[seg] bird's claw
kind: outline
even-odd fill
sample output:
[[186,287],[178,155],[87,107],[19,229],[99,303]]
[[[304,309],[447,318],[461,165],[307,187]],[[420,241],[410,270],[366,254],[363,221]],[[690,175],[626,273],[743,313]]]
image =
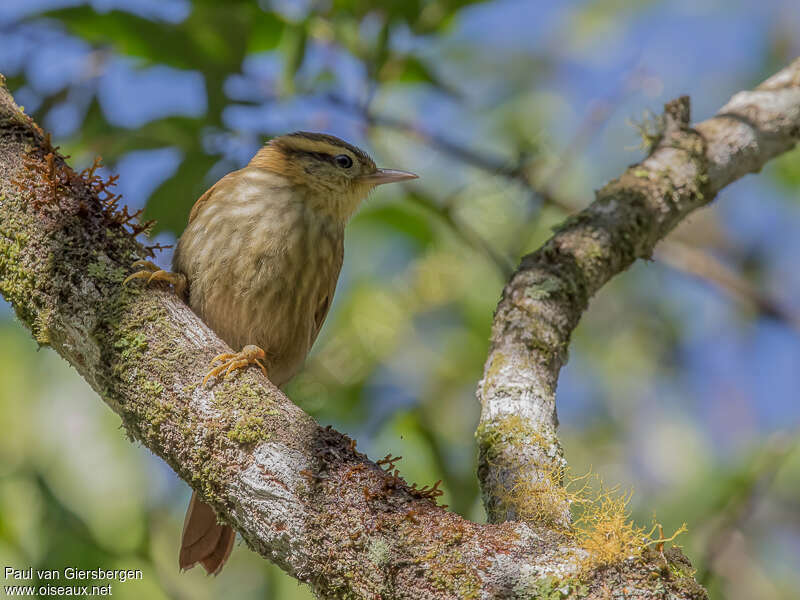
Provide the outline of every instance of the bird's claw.
[[186,286],[186,278],[183,274],[166,271],[162,269],[150,261],[146,260],[137,260],[131,265],[133,268],[142,267],[142,269],[128,276],[122,283],[124,285],[135,279],[147,279],[146,284],[150,284],[154,281],[163,281],[173,286],[177,295],[182,296]]
[[210,362],[210,366],[219,361],[223,363],[211,369],[205,376],[202,383],[204,387],[210,377],[219,376],[221,380],[231,372],[235,370],[244,368],[252,364],[257,364],[266,378],[267,371],[261,360],[266,359],[266,353],[260,347],[253,345],[247,345],[239,353],[224,353],[217,356]]

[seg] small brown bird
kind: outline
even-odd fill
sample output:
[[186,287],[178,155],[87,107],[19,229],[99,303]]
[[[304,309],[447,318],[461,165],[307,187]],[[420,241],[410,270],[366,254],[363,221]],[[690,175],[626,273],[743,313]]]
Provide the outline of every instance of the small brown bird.
[[[417,178],[413,173],[379,168],[365,152],[335,137],[316,133],[299,132],[274,138],[253,157],[248,166],[225,176],[198,199],[191,211],[188,224],[174,253],[173,272],[163,271],[151,263],[139,260],[135,265],[145,267],[125,280],[140,278],[171,283],[179,295],[188,292],[188,305],[229,345],[242,351],[218,356],[211,363],[222,362],[208,373],[204,381],[256,363],[277,387],[285,384],[301,367],[316,338],[331,304],[342,262],[345,225],[364,198],[377,185]],[[218,524],[214,511],[193,493],[184,524],[179,561],[180,569],[188,569],[200,562],[209,574],[218,574],[232,551],[235,533],[229,526]]]

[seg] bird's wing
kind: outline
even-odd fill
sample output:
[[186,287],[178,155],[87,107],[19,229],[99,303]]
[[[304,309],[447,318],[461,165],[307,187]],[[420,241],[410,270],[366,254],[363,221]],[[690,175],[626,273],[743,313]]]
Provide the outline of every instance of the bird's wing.
[[263,169],[251,167],[246,167],[227,174],[207,190],[195,203],[190,212],[188,224],[191,224],[209,202],[213,199],[217,201],[221,200],[230,202],[245,199],[263,198],[267,195],[290,189],[290,183],[286,178]]
[[326,293],[320,300],[314,315],[314,328],[312,332],[312,336],[310,341],[312,346],[320,331],[326,317],[329,311],[330,306],[332,302],[332,293]]
[[309,345],[309,349],[316,340],[331,306],[338,279],[338,275],[343,261],[340,253],[334,271],[334,275],[331,279],[329,285],[321,290],[314,316],[314,326]]
[[240,171],[233,171],[223,177],[213,185],[204,193],[200,196],[191,209],[188,221],[189,225],[196,218],[205,204],[210,200],[214,193],[229,186],[234,185],[236,181],[236,176]]

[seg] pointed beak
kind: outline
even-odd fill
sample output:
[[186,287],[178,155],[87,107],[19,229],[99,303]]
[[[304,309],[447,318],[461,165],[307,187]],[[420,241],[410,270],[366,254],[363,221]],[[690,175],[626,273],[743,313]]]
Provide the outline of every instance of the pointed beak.
[[404,181],[418,178],[418,175],[408,172],[399,170],[387,169],[377,169],[376,172],[360,177],[361,181],[374,185],[379,185],[388,183]]

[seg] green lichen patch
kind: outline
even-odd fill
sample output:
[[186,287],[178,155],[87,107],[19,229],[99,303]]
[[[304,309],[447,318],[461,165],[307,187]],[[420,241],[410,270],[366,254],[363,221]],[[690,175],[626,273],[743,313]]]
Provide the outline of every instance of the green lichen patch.
[[525,289],[525,295],[533,300],[538,301],[547,299],[553,294],[559,292],[562,288],[562,283],[558,278],[552,277],[546,277],[533,283]]
[[156,402],[152,404],[147,416],[148,425],[153,433],[159,430],[160,426],[164,423],[169,421],[174,415],[175,409],[174,403],[170,401],[163,402]]
[[230,376],[215,386],[222,393],[214,395],[214,400],[215,406],[222,410],[230,409],[234,410],[238,409],[247,411],[247,409],[256,407],[264,402],[264,393],[251,383],[247,381],[239,381],[240,377],[237,377],[244,372],[239,371]]
[[[228,501],[224,495],[225,484],[230,474],[214,459],[218,446],[218,442],[198,447],[193,453],[193,457],[195,465],[192,471],[192,487],[198,491],[209,502],[220,505],[226,505]],[[214,441],[215,436],[211,436],[210,441]]]
[[475,567],[469,564],[458,547],[451,548],[432,548],[432,554],[425,562],[431,570],[431,577],[434,588],[455,593],[457,597],[466,600],[473,600],[479,598],[481,593],[481,580]]
[[230,378],[217,385],[219,390],[214,394],[213,401],[216,408],[228,414],[243,415],[237,418],[228,435],[231,440],[241,444],[247,444],[271,438],[276,431],[275,416],[280,414],[273,402],[269,400],[264,390],[248,381],[239,381],[242,371]]
[[50,334],[49,321],[51,314],[51,310],[47,308],[43,308],[37,313],[31,328],[32,333],[39,346],[45,346],[50,344],[51,340]]
[[270,435],[265,428],[264,420],[262,417],[246,414],[238,419],[231,430],[227,434],[229,439],[237,443],[246,445],[269,439]]
[[589,591],[587,584],[574,577],[563,580],[551,575],[527,580],[523,579],[513,588],[516,600],[561,600],[572,599],[576,600],[585,597]]
[[111,366],[108,384],[113,386],[118,385],[119,380],[133,380],[140,386],[151,380],[164,382],[171,380],[179,365],[170,361],[148,362],[151,373],[147,373],[142,368],[142,359],[146,353],[154,353],[160,348],[171,345],[166,336],[156,336],[148,335],[148,325],[160,321],[167,313],[135,286],[123,286],[114,280],[113,271],[103,270],[103,278],[94,280],[102,292],[107,294],[104,301],[96,309],[97,318],[92,333],[101,349],[105,353],[104,364]]
[[139,332],[130,337],[122,337],[114,343],[114,349],[121,351],[121,358],[127,361],[132,358],[143,354],[148,346],[147,339],[143,332]]
[[0,199],[0,205],[5,205],[6,211],[0,224],[0,294],[13,305],[18,316],[22,322],[32,327],[42,305],[36,301],[36,295],[32,294],[37,285],[34,268],[29,263],[27,248],[31,239],[25,230],[33,226],[32,219],[11,209],[18,208],[19,200],[4,195]]
[[155,381],[147,380],[140,386],[142,390],[151,396],[154,397],[160,396],[164,391],[164,386],[159,382]]
[[390,564],[391,556],[389,544],[381,538],[370,540],[367,550],[367,559],[378,568],[382,568]]
[[89,264],[86,270],[88,276],[93,279],[107,283],[112,283],[121,284],[127,275],[127,269],[121,266],[113,266],[107,262],[102,260],[98,260]]
[[482,459],[489,463],[496,459],[503,452],[505,446],[523,446],[532,444],[546,449],[555,442],[548,439],[532,426],[531,421],[517,414],[511,414],[498,417],[490,421],[482,422],[478,427],[475,434]]

